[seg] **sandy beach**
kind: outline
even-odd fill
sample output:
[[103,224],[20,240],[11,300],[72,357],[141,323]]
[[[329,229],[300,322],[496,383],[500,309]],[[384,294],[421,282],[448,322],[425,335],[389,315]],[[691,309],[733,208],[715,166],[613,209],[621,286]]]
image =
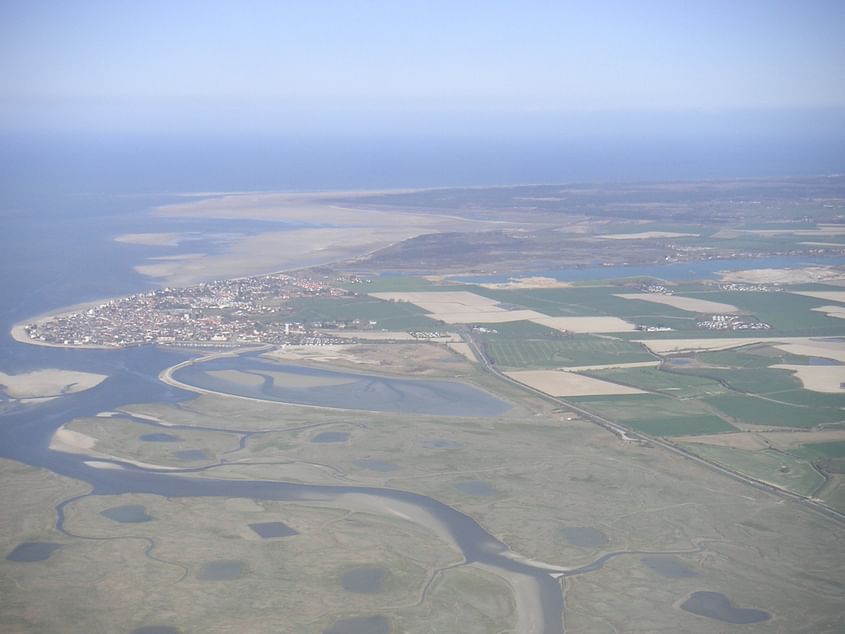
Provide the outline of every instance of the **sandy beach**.
[[43,369],[27,373],[14,375],[0,372],[0,383],[9,397],[19,399],[32,399],[49,398],[78,392],[93,388],[106,379],[107,375],[56,369]]
[[[25,329],[26,326],[32,324],[40,324],[58,316],[79,312],[101,305],[109,301],[112,298],[106,298],[76,304],[51,310],[28,318],[19,322],[12,327],[10,331],[11,337],[17,342],[48,347],[64,348],[69,347],[62,344],[54,344],[30,338]],[[111,349],[107,346],[90,344],[81,344],[72,346],[76,348],[103,349]]]

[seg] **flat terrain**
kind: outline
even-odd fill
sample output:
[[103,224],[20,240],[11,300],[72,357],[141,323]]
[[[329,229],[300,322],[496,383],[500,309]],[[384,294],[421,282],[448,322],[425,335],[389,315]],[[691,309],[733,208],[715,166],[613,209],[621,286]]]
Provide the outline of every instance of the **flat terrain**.
[[552,396],[574,396],[597,395],[626,394],[637,394],[642,392],[638,389],[608,382],[571,372],[563,371],[535,370],[507,372],[509,377]]
[[733,313],[738,312],[738,308],[732,305],[708,300],[674,295],[666,295],[650,293],[630,293],[626,294],[617,294],[616,296],[626,299],[651,302],[668,305],[686,311],[696,313]]
[[93,373],[55,369],[45,369],[21,374],[7,374],[0,371],[0,387],[8,397],[16,399],[44,399],[91,389],[107,378],[107,376]]
[[[356,193],[222,195],[160,208],[159,217],[244,219],[280,223],[271,230],[214,238],[167,232],[122,235],[119,240],[157,250],[138,269],[169,285],[314,265],[301,279],[326,280],[325,294],[272,298],[271,310],[253,318],[233,297],[231,310],[246,312],[250,332],[278,323],[308,324],[307,335],[293,345],[253,350],[254,366],[229,364],[231,352],[204,361],[214,390],[162,391],[160,400],[107,401],[100,412],[88,405],[109,386],[72,398],[80,414],[24,447],[27,461],[51,453],[64,467],[83,460],[117,482],[119,476],[199,485],[260,483],[242,497],[111,493],[16,462],[0,460],[2,630],[17,633],[114,632],[282,632],[313,634],[396,632],[533,633],[530,623],[538,613],[536,587],[510,570],[463,561],[461,533],[451,534],[433,509],[446,505],[499,540],[511,559],[546,570],[565,598],[566,632],[837,632],[845,629],[845,532],[834,511],[845,512],[845,324],[832,305],[842,302],[843,269],[834,265],[790,267],[788,261],[845,254],[843,178],[596,186],[539,186]],[[35,374],[1,376],[7,398],[63,397],[99,383],[101,376]],[[766,612],[767,621],[741,627],[681,609],[692,595],[722,592],[731,606]],[[460,415],[408,409],[432,384],[472,387],[448,393]],[[33,412],[32,426],[8,427],[22,436],[51,422],[61,401],[20,405],[3,401],[0,413]],[[724,313],[767,324],[766,330],[701,326],[699,315]],[[784,258],[784,265],[719,275],[713,267],[732,259]],[[331,405],[263,399],[265,389],[331,394]],[[326,486],[299,489],[285,502],[257,495],[282,483]],[[214,246],[205,253],[176,252],[196,237]],[[668,261],[681,264],[681,275],[643,274]],[[486,411],[465,394],[480,394],[506,406]],[[189,320],[217,318],[202,307],[193,306]],[[429,506],[408,502],[410,494],[427,497]],[[384,399],[400,404],[394,410],[377,407]],[[492,554],[497,544],[474,544]]]

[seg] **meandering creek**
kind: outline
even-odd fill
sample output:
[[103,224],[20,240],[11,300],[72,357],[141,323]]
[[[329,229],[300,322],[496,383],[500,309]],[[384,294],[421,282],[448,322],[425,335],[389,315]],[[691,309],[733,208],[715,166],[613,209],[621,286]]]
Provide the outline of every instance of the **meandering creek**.
[[[174,353],[144,349],[106,352],[114,364],[110,378],[96,388],[3,415],[0,424],[0,456],[49,470],[91,484],[91,495],[150,494],[172,497],[237,497],[343,505],[352,498],[373,508],[411,510],[405,514],[435,531],[460,552],[466,563],[477,563],[523,589],[517,599],[518,610],[530,611],[534,625],[528,632],[562,634],[564,606],[560,578],[599,570],[609,558],[627,553],[618,552],[605,555],[592,564],[576,569],[555,569],[525,562],[468,516],[430,497],[398,490],[372,487],[315,485],[278,482],[200,478],[112,461],[118,468],[102,469],[91,465],[104,459],[49,450],[50,439],[57,428],[70,420],[112,410],[129,403],[175,403],[195,396],[156,380],[159,372],[185,358]],[[340,620],[326,632],[389,631],[389,621],[381,615]],[[209,562],[199,573],[199,578],[211,581],[238,577],[245,570],[242,561]],[[130,505],[108,509],[102,513],[116,522],[144,522],[150,519],[143,507]],[[38,561],[49,557],[53,544],[19,546],[11,555],[25,561]],[[357,571],[343,583],[351,588],[375,588],[383,581],[375,570]],[[252,525],[253,530],[264,538],[291,535],[287,526]],[[478,496],[491,495],[493,487],[482,481],[466,481],[466,493]],[[389,471],[389,464],[363,460],[358,467],[378,471]],[[490,413],[498,400],[479,390],[483,410]],[[461,385],[457,392],[447,385],[440,394],[458,394],[467,386]],[[431,442],[434,447],[450,448],[453,444],[439,440]],[[63,528],[63,504],[58,505],[58,527]],[[412,392],[417,388],[408,380],[403,388]],[[137,631],[170,631],[167,624],[160,624],[162,629]]]

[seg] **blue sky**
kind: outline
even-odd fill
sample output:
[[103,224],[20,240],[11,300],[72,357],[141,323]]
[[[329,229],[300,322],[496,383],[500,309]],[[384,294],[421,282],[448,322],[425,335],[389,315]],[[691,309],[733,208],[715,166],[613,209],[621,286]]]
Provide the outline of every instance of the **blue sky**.
[[359,126],[370,130],[447,125],[457,134],[466,127],[491,130],[517,120],[538,122],[564,117],[574,126],[638,125],[669,113],[683,127],[685,113],[842,111],[845,107],[845,3],[840,0],[620,1],[565,2],[314,0],[306,2],[122,1],[3,0],[0,4],[0,129],[165,129],[175,126],[199,132],[218,129],[290,132]]

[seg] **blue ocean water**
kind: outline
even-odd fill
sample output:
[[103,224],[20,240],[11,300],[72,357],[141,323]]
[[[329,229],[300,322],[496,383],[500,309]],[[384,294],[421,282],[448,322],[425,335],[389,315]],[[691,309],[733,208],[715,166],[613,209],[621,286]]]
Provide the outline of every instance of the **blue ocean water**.
[[[152,282],[132,269],[149,256],[179,253],[177,249],[115,243],[113,237],[123,232],[212,231],[251,233],[266,229],[268,223],[170,219],[151,216],[148,211],[156,205],[177,200],[176,192],[331,190],[552,182],[556,183],[719,178],[845,172],[845,158],[835,137],[794,138],[786,146],[781,139],[753,142],[747,136],[733,140],[638,139],[561,141],[552,134],[522,139],[501,137],[445,138],[265,138],[149,136],[31,135],[3,133],[0,142],[0,370],[13,363],[33,362],[49,352],[11,343],[7,333],[12,324],[24,318],[61,306],[148,289]],[[196,250],[198,245],[187,243],[181,250]],[[216,248],[214,244],[204,244],[203,250]]]

